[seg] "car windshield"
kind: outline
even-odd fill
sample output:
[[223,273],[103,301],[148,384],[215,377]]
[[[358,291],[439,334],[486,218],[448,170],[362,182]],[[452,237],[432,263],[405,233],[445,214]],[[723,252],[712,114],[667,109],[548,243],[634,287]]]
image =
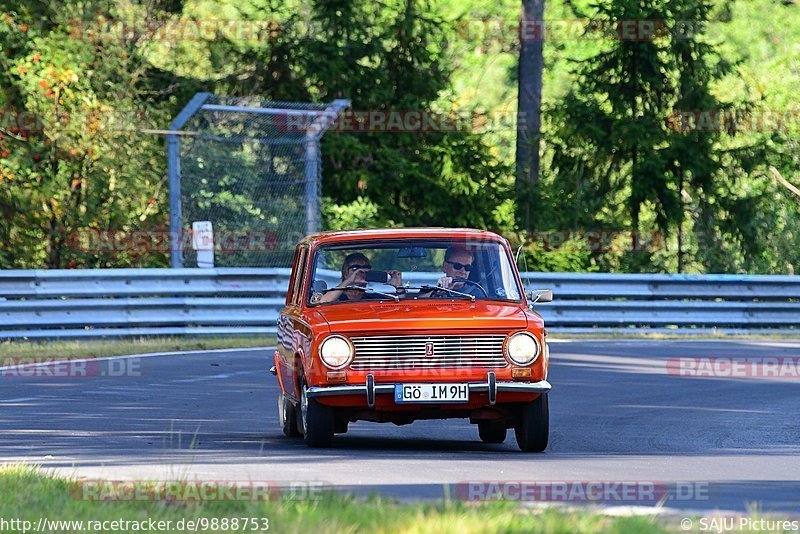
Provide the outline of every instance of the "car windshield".
[[500,242],[487,240],[464,241],[438,240],[395,240],[376,242],[321,246],[316,249],[313,260],[308,297],[308,305],[323,305],[354,300],[442,299],[496,300],[520,302],[521,293],[509,253]]

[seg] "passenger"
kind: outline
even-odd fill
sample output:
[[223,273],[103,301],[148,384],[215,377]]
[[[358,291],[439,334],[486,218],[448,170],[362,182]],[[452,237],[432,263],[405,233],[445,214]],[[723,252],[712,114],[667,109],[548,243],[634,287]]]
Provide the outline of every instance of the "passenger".
[[[370,260],[363,253],[353,253],[346,256],[342,266],[342,280],[335,288],[328,291],[322,296],[319,302],[324,303],[338,301],[356,301],[362,299],[366,291],[358,289],[335,289],[353,286],[366,287],[366,273],[372,269]],[[393,286],[400,292],[404,291],[402,283],[402,275],[400,271],[396,270],[388,271],[390,278],[387,284]]]

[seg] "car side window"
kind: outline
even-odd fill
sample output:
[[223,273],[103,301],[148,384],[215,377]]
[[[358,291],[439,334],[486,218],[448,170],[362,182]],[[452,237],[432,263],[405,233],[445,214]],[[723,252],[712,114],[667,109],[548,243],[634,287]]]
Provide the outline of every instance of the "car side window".
[[308,254],[308,248],[304,246],[300,250],[294,279],[293,283],[291,303],[298,305],[300,304],[300,297],[304,286],[303,282],[304,280]]
[[302,281],[305,268],[307,253],[307,247],[301,245],[297,247],[293,264],[294,267],[292,272],[287,290],[286,305],[295,304],[298,302],[298,293]]

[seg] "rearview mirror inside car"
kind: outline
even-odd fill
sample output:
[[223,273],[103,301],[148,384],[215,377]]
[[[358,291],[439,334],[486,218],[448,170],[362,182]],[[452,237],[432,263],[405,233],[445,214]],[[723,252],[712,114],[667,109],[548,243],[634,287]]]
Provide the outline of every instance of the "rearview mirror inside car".
[[426,253],[425,248],[421,247],[404,247],[399,250],[397,254],[397,258],[423,258],[427,257]]

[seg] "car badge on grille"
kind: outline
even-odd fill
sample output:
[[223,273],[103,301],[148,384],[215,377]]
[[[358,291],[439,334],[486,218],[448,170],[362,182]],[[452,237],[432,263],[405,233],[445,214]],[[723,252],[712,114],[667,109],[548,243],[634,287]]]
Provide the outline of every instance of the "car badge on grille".
[[426,342],[425,347],[425,355],[429,357],[435,356],[434,355],[434,346],[432,342]]

